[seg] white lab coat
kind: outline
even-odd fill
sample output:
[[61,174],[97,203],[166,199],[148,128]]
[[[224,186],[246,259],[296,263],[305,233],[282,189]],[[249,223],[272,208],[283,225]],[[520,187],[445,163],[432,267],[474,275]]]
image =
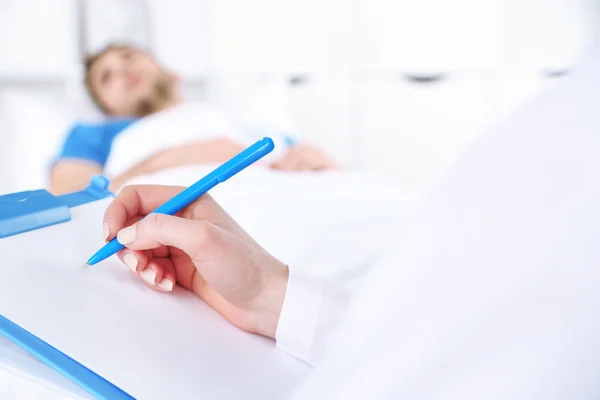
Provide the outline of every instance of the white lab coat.
[[335,285],[292,269],[277,336],[279,348],[315,365],[309,380],[295,392],[293,399],[463,399],[475,400],[600,399],[600,46],[596,45],[575,71],[548,92],[479,139],[418,212],[406,230],[398,233],[399,249],[374,271],[349,303]]

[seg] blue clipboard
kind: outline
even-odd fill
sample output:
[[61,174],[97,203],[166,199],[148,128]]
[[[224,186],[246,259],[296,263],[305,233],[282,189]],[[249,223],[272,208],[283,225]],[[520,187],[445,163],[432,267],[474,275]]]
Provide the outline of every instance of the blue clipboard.
[[[114,195],[108,190],[109,180],[101,174],[93,177],[87,188],[82,191],[59,196],[55,196],[45,190],[37,190],[8,194],[0,196],[0,239],[57,224],[67,222],[71,220],[70,208],[106,198]],[[0,334],[4,336],[84,389],[98,399],[117,400],[125,399],[129,400],[134,398],[122,390],[68,356],[6,318],[0,315]]]

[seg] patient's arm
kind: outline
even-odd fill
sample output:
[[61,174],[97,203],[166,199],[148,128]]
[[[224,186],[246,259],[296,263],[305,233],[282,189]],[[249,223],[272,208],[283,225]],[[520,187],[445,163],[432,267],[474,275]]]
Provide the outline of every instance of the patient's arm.
[[75,160],[65,160],[57,163],[53,168],[51,172],[49,192],[57,195],[82,190],[88,185],[92,176],[98,174],[102,173],[102,168],[100,165],[90,162]]
[[301,144],[293,147],[279,160],[271,164],[271,168],[288,171],[318,171],[331,170],[341,168],[330,157],[321,150],[309,145]]
[[226,138],[220,138],[218,139],[201,141],[167,149],[156,154],[148,158],[112,180],[111,190],[115,191],[122,187],[126,182],[134,177],[160,171],[168,168],[189,165],[212,163],[221,163],[226,161],[235,156],[245,148],[243,145]]

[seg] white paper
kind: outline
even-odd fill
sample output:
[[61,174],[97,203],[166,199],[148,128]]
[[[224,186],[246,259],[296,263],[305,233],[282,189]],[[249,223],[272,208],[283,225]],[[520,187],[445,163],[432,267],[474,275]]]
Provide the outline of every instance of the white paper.
[[233,398],[282,398],[300,383],[309,370],[308,366],[277,349],[272,340],[248,334],[234,327],[192,294],[178,287],[172,293],[164,294],[149,289],[114,257],[90,268],[81,268],[86,259],[104,244],[101,234],[101,217],[110,199],[74,208],[72,222],[4,239],[0,242],[3,263],[0,287],[0,313],[100,375],[134,397],[142,399]]

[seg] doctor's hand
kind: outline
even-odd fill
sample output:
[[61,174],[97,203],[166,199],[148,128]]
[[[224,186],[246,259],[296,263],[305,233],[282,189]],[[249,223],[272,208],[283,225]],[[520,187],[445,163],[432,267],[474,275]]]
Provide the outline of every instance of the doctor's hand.
[[273,257],[253,240],[209,195],[205,195],[174,216],[151,213],[150,212],[183,190],[183,187],[143,185],[125,187],[105,211],[104,235],[107,241],[115,237],[126,247],[118,253],[119,258],[141,279],[152,288],[159,291],[170,292],[176,283],[195,294],[237,327],[248,332],[274,338],[287,286],[288,267]]

